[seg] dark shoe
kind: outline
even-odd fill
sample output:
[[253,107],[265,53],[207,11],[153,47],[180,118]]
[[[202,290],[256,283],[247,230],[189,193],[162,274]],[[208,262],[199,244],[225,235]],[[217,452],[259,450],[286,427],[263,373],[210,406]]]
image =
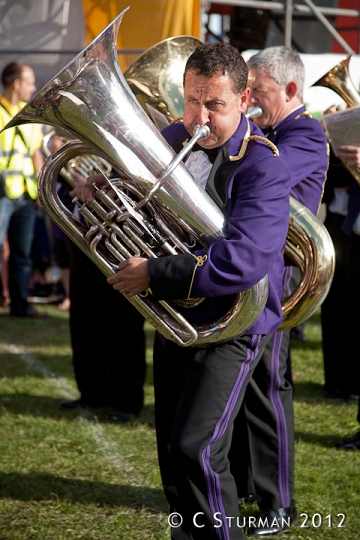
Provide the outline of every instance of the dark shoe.
[[131,418],[131,413],[122,411],[111,411],[106,417],[107,421],[116,423],[116,422],[120,423],[124,423],[128,422]]
[[274,510],[269,510],[263,511],[259,518],[257,518],[256,524],[249,527],[248,530],[248,535],[267,536],[274,535],[290,528],[296,522],[297,514],[295,504],[293,500],[291,507]]
[[257,500],[257,496],[254,494],[247,494],[249,495],[240,498],[239,501],[239,506],[243,508],[247,506],[246,505],[255,503]]
[[70,409],[83,408],[86,406],[82,400],[81,399],[77,399],[75,400],[65,401],[60,404],[60,407],[64,409]]
[[345,439],[342,441],[336,444],[336,448],[346,450],[360,450],[360,431],[353,436],[353,437]]

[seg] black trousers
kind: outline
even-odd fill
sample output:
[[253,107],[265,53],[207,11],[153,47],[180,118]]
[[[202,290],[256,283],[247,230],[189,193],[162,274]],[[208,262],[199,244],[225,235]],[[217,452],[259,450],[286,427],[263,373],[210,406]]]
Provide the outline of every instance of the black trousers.
[[[359,347],[360,309],[360,235],[353,233],[350,239],[349,255],[347,267],[346,281],[347,291],[346,301],[347,323],[347,332],[346,336],[347,346],[337,365],[338,372],[344,372],[345,384],[349,394],[360,395],[360,370]],[[338,314],[343,322],[343,312]]]
[[109,406],[116,410],[138,414],[143,406],[143,387],[146,373],[145,350],[144,318],[127,299],[108,284],[104,275],[87,256],[71,242],[70,296],[71,300],[70,315],[70,327],[75,377],[82,400],[89,406]]
[[232,342],[203,349],[182,348],[157,336],[154,349],[155,419],[160,470],[165,493],[170,505],[171,512],[178,512],[183,520],[181,526],[172,528],[172,539],[177,540],[207,540],[211,539],[244,540],[243,527],[235,520],[240,518],[236,486],[229,466],[228,453],[230,448],[234,421],[238,413],[250,378],[270,336],[244,336]]
[[[288,376],[289,367],[288,362],[289,356],[290,330],[276,332],[268,342],[248,385],[241,410],[235,422],[233,439],[230,455],[231,469],[236,480],[239,498],[256,495],[260,510],[278,509],[290,507],[294,490],[294,425],[293,388]],[[300,279],[300,272],[298,268],[286,265],[283,276],[284,296],[288,296],[296,287]]]
[[[345,217],[329,212],[324,223],[334,243],[336,258],[335,271],[332,283],[328,294],[321,307],[322,346],[323,354],[325,385],[325,391],[329,393],[338,392],[345,396],[356,392],[352,380],[352,374],[350,369],[350,377],[347,373],[349,368],[344,365],[351,362],[347,348],[347,340],[345,336],[351,320],[349,316],[348,297],[349,278],[352,271],[349,265],[350,238],[340,230]],[[341,319],[343,331],[339,334],[339,319]],[[351,302],[352,292],[349,299]]]

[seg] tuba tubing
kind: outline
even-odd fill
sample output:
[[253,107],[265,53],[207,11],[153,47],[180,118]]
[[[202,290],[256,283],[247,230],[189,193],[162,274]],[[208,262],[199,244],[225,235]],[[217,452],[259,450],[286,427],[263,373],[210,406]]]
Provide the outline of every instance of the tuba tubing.
[[[137,183],[147,192],[156,184],[176,155],[136,100],[120,70],[117,60],[116,39],[120,23],[127,8],[82,52],[78,55],[49,83],[8,123],[7,128],[24,123],[42,123],[58,127],[69,132],[72,138],[79,138],[89,147],[89,151],[104,158],[123,176]],[[193,229],[205,245],[224,236],[225,219],[223,214],[214,202],[195,181],[184,165],[180,163],[172,175],[163,184],[155,196],[175,213],[179,213],[184,221]]]
[[[61,176],[73,189],[77,183],[76,175],[73,173],[78,173],[85,177],[95,173],[95,171],[102,171],[104,175],[108,175],[111,173],[112,167],[103,159],[95,155],[82,155],[81,158],[76,157],[70,160],[60,172]],[[69,140],[68,137],[64,137],[63,135],[57,133],[54,128],[43,136],[42,150],[46,158],[52,153],[49,147],[50,142],[53,137],[59,138],[63,143]]]

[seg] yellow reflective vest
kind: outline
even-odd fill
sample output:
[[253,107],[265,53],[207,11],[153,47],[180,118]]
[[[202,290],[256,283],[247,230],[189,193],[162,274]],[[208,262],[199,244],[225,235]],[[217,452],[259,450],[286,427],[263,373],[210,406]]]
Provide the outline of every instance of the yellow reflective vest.
[[[41,147],[43,134],[42,136],[41,126],[32,124],[26,124],[15,128],[11,128],[0,133],[0,173],[4,175],[6,195],[10,198],[14,199],[18,198],[27,191],[32,199],[36,199],[38,195],[37,188],[37,178],[35,172],[32,156],[35,150]],[[0,131],[26,103],[21,103],[15,108],[4,96],[0,96]]]

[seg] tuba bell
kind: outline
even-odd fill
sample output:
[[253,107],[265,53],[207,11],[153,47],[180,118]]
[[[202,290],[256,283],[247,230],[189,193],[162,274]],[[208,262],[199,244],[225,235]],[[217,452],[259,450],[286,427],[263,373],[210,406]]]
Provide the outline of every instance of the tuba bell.
[[[336,65],[315,82],[312,86],[320,86],[328,88],[332,90],[340,96],[350,108],[360,105],[360,96],[353,83],[350,77],[349,70],[349,63],[352,55],[350,55]],[[354,168],[349,166],[346,158],[340,158],[344,165],[354,178],[359,185],[360,183],[360,168]]]
[[[150,257],[187,252],[198,242],[206,247],[224,235],[225,221],[224,215],[208,194],[198,186],[184,165],[176,162],[177,157],[137,101],[121,72],[117,59],[116,40],[121,21],[127,8],[33,98],[12,120],[7,127],[25,123],[48,124],[66,131],[72,139],[48,157],[39,176],[39,197],[49,215],[80,249],[108,276],[116,272],[120,261],[139,254]],[[244,332],[258,317],[266,304],[268,289],[266,276],[251,289],[235,294],[233,306],[219,319],[208,324],[190,325],[180,312],[175,302],[155,301],[150,290],[128,299],[160,333],[181,346],[205,346],[230,339]],[[108,161],[121,177],[114,186],[119,200],[112,199],[105,190],[100,190],[89,205],[81,204],[78,210],[86,225],[72,215],[61,202],[56,191],[56,178],[67,162],[82,154],[96,154]],[[143,206],[141,202],[152,189],[157,193]],[[204,133],[200,131],[188,144],[189,149]]]

